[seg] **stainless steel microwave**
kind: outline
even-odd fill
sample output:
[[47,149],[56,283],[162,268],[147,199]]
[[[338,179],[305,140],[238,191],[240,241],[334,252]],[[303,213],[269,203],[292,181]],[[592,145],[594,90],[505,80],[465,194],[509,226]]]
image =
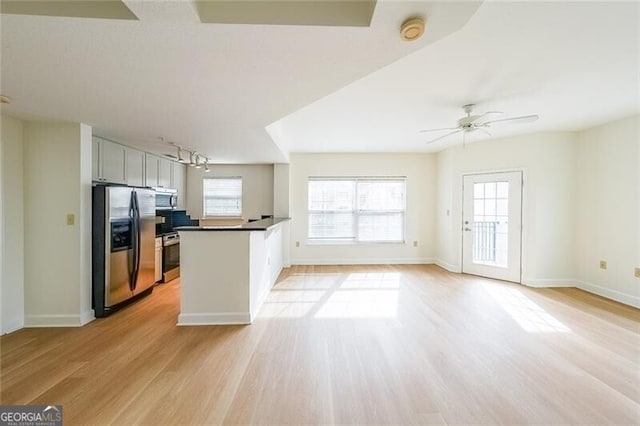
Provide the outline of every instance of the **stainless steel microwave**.
[[177,191],[173,189],[159,188],[154,188],[156,192],[156,198],[155,196],[156,204],[156,210],[166,210],[177,209],[178,197]]

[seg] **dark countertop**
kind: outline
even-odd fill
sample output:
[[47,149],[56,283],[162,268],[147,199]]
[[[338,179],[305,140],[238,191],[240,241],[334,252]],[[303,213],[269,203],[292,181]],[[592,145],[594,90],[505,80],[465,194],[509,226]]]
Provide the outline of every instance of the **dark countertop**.
[[282,222],[290,220],[290,218],[269,218],[261,220],[237,225],[202,226],[192,226],[174,227],[175,230],[180,232],[185,231],[264,231]]

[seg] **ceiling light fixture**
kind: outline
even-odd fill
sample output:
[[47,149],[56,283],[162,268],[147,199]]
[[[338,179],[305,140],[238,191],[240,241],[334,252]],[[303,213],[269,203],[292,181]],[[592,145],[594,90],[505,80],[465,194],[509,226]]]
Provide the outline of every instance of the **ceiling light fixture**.
[[[165,141],[163,137],[158,138],[163,142],[165,142],[177,149],[177,161],[186,165],[197,168],[201,168],[204,164],[206,171],[210,171],[208,166],[211,162],[210,158],[199,153],[194,150],[189,149],[185,149],[182,145],[178,145],[177,143],[169,141]],[[182,156],[186,153],[186,157]],[[171,156],[171,157],[175,158],[175,156]]]
[[403,41],[414,41],[420,38],[423,34],[425,30],[425,21],[421,18],[412,18],[405,21],[402,25],[400,31],[400,35]]
[[178,162],[182,163],[186,163],[186,161],[182,156],[182,152],[183,150],[181,146],[177,146],[177,156]]

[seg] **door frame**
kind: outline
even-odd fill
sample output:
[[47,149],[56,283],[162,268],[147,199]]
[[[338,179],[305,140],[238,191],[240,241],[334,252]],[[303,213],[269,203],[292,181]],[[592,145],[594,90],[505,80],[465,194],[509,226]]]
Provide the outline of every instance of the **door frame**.
[[525,186],[526,172],[525,168],[506,168],[508,169],[485,170],[474,172],[463,172],[460,176],[460,186],[461,190],[460,199],[460,215],[459,219],[460,233],[460,272],[465,274],[464,269],[464,198],[465,194],[464,189],[464,180],[465,176],[507,173],[520,172],[522,177],[521,186],[520,220],[521,224],[520,231],[520,244],[519,281],[516,283],[523,284],[524,264],[523,260],[525,252],[524,244],[525,236],[525,218],[524,214],[525,200],[525,194],[524,190]]

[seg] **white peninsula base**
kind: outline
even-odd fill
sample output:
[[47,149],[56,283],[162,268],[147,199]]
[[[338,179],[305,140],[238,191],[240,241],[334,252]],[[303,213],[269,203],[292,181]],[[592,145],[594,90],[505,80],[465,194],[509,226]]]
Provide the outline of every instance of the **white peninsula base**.
[[283,228],[289,225],[288,219],[268,219],[233,228],[217,227],[188,227],[178,228],[180,235],[181,281],[179,326],[197,325],[249,324],[253,321],[283,267]]

